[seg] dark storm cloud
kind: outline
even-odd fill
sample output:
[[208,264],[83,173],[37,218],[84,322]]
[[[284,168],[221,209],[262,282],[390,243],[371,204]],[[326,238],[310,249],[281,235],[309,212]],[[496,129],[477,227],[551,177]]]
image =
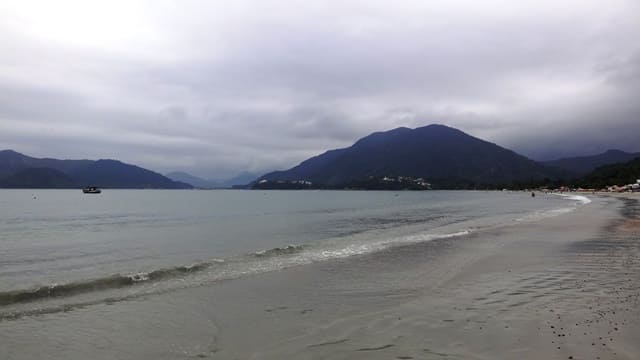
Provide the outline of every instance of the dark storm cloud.
[[319,2],[262,1],[258,2],[144,1],[101,3],[66,1],[55,3],[25,1],[0,7],[0,144],[39,156],[100,158],[113,157],[162,171],[185,170],[204,176],[226,176],[244,170],[257,171],[287,167],[327,149],[346,146],[368,133],[397,127],[444,123],[538,158],[589,153],[614,148],[639,152],[640,106],[634,98],[640,88],[640,7],[633,1],[513,2],[509,1]]

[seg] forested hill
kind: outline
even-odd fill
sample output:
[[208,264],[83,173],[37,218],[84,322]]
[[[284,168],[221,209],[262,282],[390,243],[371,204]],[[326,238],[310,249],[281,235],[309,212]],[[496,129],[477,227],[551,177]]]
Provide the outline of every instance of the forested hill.
[[87,186],[96,186],[106,188],[146,188],[169,189],[181,189],[192,188],[187,184],[174,181],[162,175],[147,169],[114,160],[62,160],[47,158],[35,158],[10,150],[2,150],[0,154],[0,187],[19,188],[69,188]]

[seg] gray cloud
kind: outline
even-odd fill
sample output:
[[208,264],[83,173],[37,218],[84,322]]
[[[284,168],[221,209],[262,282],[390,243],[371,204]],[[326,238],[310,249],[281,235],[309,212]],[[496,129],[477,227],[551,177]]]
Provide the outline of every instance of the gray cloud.
[[287,167],[327,149],[346,146],[368,133],[397,127],[444,123],[537,158],[594,153],[613,147],[640,152],[640,105],[635,98],[640,86],[640,6],[636,1],[524,1],[404,1],[337,2],[245,1],[221,2],[198,1],[124,2],[22,2],[0,6],[0,145],[39,156],[98,158],[113,157],[161,171],[184,170],[203,176],[222,177],[246,170],[258,172]]

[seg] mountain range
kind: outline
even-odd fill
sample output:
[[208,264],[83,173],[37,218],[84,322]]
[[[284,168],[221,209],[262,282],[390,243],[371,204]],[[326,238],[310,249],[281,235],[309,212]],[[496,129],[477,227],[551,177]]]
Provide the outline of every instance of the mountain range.
[[572,182],[577,184],[602,166],[620,163],[640,157],[640,153],[629,153],[619,150],[610,150],[601,154],[538,162],[495,144],[482,140],[450,127],[435,124],[413,129],[402,127],[383,132],[377,132],[362,138],[349,147],[332,150],[306,160],[291,169],[271,172],[260,177],[250,173],[243,173],[226,181],[207,180],[182,172],[173,172],[164,176],[156,172],[115,160],[64,160],[30,157],[11,150],[0,151],[0,187],[17,188],[74,188],[84,186],[95,186],[107,188],[156,188],[165,189],[204,188],[228,188],[250,183],[253,188],[319,188],[422,189],[426,188],[449,189],[524,187]]
[[414,129],[402,127],[384,132],[376,132],[359,140],[348,148],[332,150],[311,158],[288,170],[269,173],[259,179],[262,183],[304,180],[330,187],[343,187],[370,177],[395,177],[399,176],[424,179],[439,188],[465,188],[507,186],[517,182],[526,183],[538,182],[547,179],[557,179],[569,176],[567,171],[542,164],[492,143],[476,138],[456,129],[442,125],[431,125]]
[[207,189],[221,189],[247,185],[257,178],[260,175],[248,172],[243,172],[233,177],[224,180],[208,179],[204,179],[185,172],[176,171],[166,174],[165,176],[173,180],[189,184],[196,188]]
[[162,175],[146,169],[114,160],[62,160],[47,158],[35,158],[10,150],[2,150],[0,154],[0,187],[17,188],[75,188],[85,186],[94,186],[106,188],[146,188],[169,189],[185,189],[192,187],[188,184],[174,181]]
[[291,188],[324,187],[330,188],[359,187],[364,181],[365,186],[380,188],[379,181],[372,184],[370,179],[377,179],[406,177],[428,181],[436,188],[495,188],[503,186],[549,184],[579,178],[602,165],[616,163],[640,156],[618,150],[611,150],[599,155],[562,159],[542,163],[529,159],[510,150],[469,135],[459,130],[447,126],[434,124],[414,129],[402,127],[384,132],[376,132],[359,140],[347,148],[331,150],[306,160],[288,170],[271,172],[259,178],[253,186],[259,188],[287,188],[289,183]]
[[593,171],[597,168],[606,165],[627,162],[636,158],[640,157],[640,153],[630,153],[615,149],[613,150],[609,150],[603,153],[594,155],[566,158],[544,162],[545,165],[561,168],[569,171],[576,176],[583,176]]

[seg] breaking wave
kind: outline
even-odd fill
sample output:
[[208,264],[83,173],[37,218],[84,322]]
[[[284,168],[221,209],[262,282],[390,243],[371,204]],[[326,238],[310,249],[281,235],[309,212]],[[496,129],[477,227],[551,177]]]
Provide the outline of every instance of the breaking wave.
[[145,282],[157,281],[200,271],[208,268],[220,260],[214,260],[214,261],[195,264],[187,266],[178,266],[170,268],[160,269],[149,272],[141,272],[123,275],[117,274],[102,278],[73,282],[62,284],[54,284],[28,289],[16,290],[4,292],[0,292],[0,306],[4,306],[19,303],[30,302],[48,298],[71,296],[91,292],[126,287]]
[[[193,264],[157,269],[151,271],[112,275],[101,278],[15,290],[0,292],[0,307],[55,298],[62,298],[108,290],[134,288],[139,290],[127,292],[125,298],[137,294],[148,294],[188,286],[195,286],[216,281],[232,279],[252,274],[278,270],[287,267],[366,254],[384,250],[392,247],[469,235],[472,230],[459,230],[454,232],[437,234],[426,232],[401,236],[381,237],[376,239],[367,237],[361,238],[341,239],[320,244],[288,245],[223,259],[213,259]],[[580,205],[591,203],[589,198],[580,195],[556,194],[574,202],[572,206],[530,213],[516,221],[533,220],[556,216],[573,211]],[[105,302],[115,298],[100,294],[94,301]],[[54,309],[66,309],[65,304]],[[38,312],[45,311],[49,308],[41,308]],[[149,284],[149,287],[139,286]],[[174,279],[179,282],[170,282]]]
[[522,217],[516,219],[516,221],[532,221],[541,220],[546,218],[550,218],[573,212],[576,210],[578,205],[584,205],[588,204],[592,202],[588,197],[580,195],[573,195],[557,193],[552,193],[552,195],[559,196],[566,200],[572,201],[576,202],[572,206],[546,210],[535,211]]
[[[147,289],[143,289],[142,293],[152,293],[173,287],[194,286],[217,281],[233,279],[251,274],[273,271],[293,266],[371,253],[395,246],[468,235],[469,230],[445,234],[419,234],[381,239],[376,241],[348,242],[338,242],[315,247],[311,245],[290,245],[252,253],[227,259],[215,259],[186,266],[179,266],[129,274],[118,274],[96,279],[85,280],[63,284],[54,284],[32,288],[0,292],[0,306],[20,304],[55,298],[64,298],[83,294],[150,284],[155,285]],[[155,287],[159,282],[172,279],[187,280],[172,285]],[[65,309],[65,306],[59,306],[54,309]],[[37,311],[48,311],[44,308]],[[108,301],[110,297],[101,300]],[[0,316],[1,319],[8,316]]]
[[588,197],[580,195],[574,195],[560,194],[556,194],[563,197],[564,197],[568,200],[573,200],[578,202],[583,205],[584,205],[588,204],[592,202]]
[[301,251],[305,248],[303,245],[288,245],[285,247],[277,247],[272,249],[266,250],[256,251],[253,255],[257,257],[263,257],[283,255],[288,255],[297,253]]

